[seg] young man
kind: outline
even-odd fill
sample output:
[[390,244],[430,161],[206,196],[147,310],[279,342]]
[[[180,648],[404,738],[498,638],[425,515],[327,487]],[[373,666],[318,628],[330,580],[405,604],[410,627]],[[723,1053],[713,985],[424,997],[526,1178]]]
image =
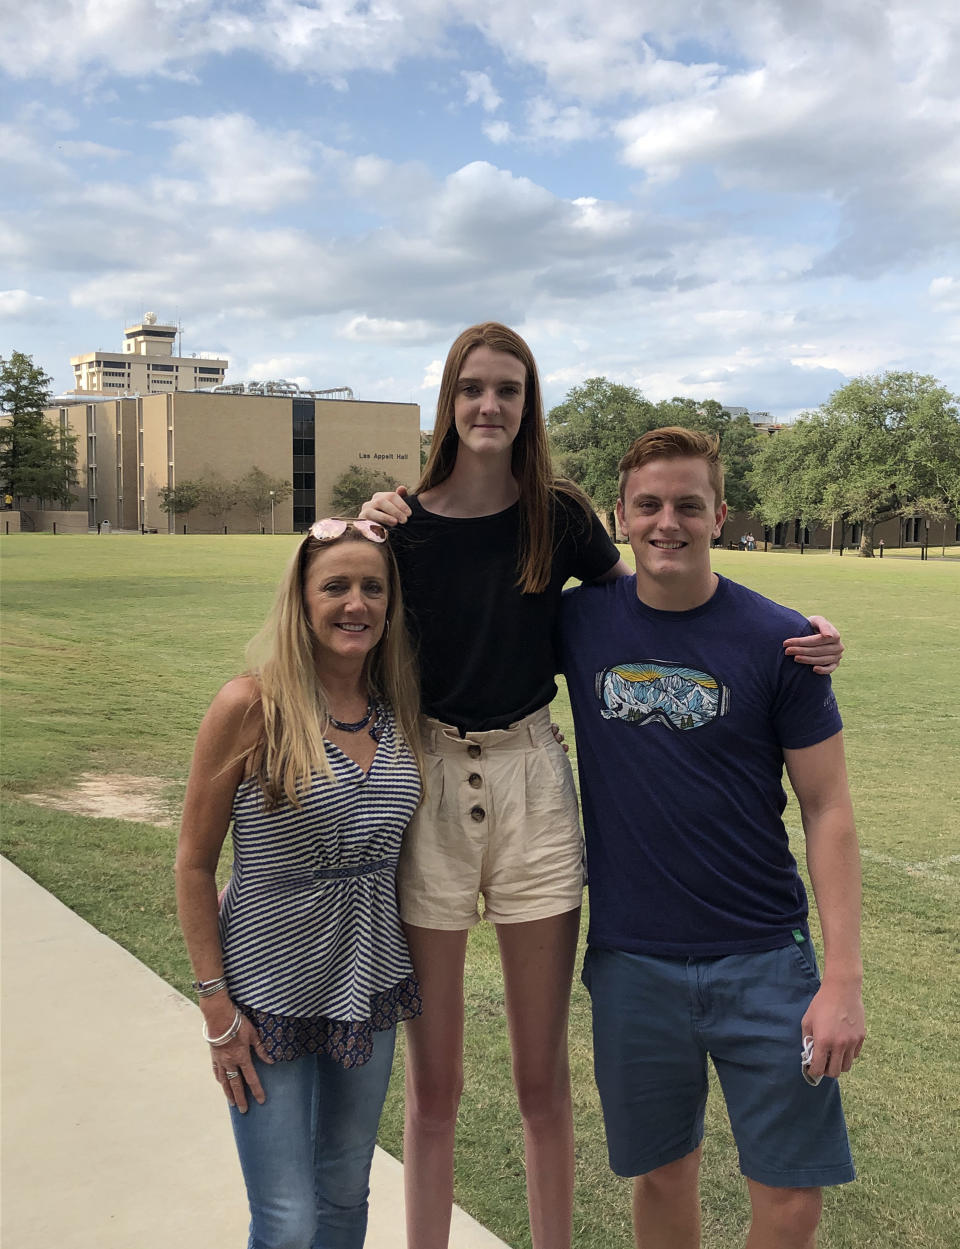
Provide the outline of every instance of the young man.
[[[637,576],[580,588],[564,596],[562,655],[574,712],[590,880],[590,928],[583,976],[593,1002],[595,1061],[612,1169],[634,1178],[634,1220],[637,1249],[696,1249],[700,1242],[699,1167],[709,1055],[721,1082],[752,1204],[748,1249],[811,1249],[821,1211],[821,1187],[855,1178],[836,1081],[858,1054],[864,1038],[859,937],[860,891],[859,855],[844,765],[841,724],[829,678],[791,661],[782,639],[811,631],[804,618],[711,571],[709,546],[724,522],[723,478],[715,439],[680,428],[655,430],[638,439],[621,462],[618,518],[636,557]],[[782,819],[784,763],[799,802],[809,871],[824,934],[824,970],[821,984],[807,926],[807,902]],[[812,1057],[802,1072],[801,1047],[811,1037]]]

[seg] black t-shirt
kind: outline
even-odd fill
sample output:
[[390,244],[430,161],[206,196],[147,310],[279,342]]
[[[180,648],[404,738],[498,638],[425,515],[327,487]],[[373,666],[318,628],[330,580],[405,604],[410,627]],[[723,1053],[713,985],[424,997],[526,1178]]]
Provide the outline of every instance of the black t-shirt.
[[413,512],[406,523],[390,533],[399,566],[408,622],[420,662],[423,711],[462,730],[481,731],[505,727],[549,703],[556,694],[556,626],[562,589],[567,579],[596,580],[618,561],[617,549],[595,514],[589,521],[575,500],[556,492],[554,512],[553,555],[550,583],[542,593],[523,594],[517,584],[520,525],[519,502],[499,514],[473,518],[451,518],[426,511],[415,496],[407,500]]

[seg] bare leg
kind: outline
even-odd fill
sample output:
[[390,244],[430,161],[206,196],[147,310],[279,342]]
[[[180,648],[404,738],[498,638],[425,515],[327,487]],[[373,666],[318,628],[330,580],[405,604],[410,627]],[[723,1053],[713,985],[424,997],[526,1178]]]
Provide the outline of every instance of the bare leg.
[[453,1200],[453,1163],[456,1120],[463,1083],[463,981],[467,931],[445,931],[405,925],[405,931],[424,1001],[423,1015],[406,1023],[404,1178],[408,1249],[447,1249]]
[[497,924],[513,1060],[513,1072],[524,1128],[529,1215],[534,1249],[568,1249],[571,1243],[574,1151],[567,1032],[571,988],[580,913],[579,909],[531,923]]
[[745,1249],[815,1249],[817,1228],[822,1210],[822,1190],[818,1188],[776,1188],[764,1185],[756,1181],[748,1180],[753,1218]]
[[699,1175],[701,1151],[699,1147],[686,1156],[634,1179],[633,1215],[636,1249],[699,1249],[701,1232],[699,1190]]

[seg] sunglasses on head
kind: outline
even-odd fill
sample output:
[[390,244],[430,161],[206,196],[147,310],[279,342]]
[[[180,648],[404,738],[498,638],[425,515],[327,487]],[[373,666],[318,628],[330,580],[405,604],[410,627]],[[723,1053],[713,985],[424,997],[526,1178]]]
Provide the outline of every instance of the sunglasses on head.
[[309,529],[309,536],[320,542],[332,541],[342,537],[349,527],[356,529],[365,539],[378,544],[387,541],[387,530],[379,523],[363,519],[328,517],[315,522]]

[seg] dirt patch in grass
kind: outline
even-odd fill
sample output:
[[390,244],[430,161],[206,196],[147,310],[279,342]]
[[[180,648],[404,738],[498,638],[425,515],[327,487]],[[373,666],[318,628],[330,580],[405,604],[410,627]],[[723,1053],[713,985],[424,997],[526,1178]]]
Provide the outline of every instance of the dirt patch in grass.
[[163,795],[168,783],[158,778],[124,774],[98,775],[90,773],[81,773],[73,787],[42,793],[24,794],[24,798],[38,805],[86,816],[127,820],[169,827],[174,824],[174,814]]

